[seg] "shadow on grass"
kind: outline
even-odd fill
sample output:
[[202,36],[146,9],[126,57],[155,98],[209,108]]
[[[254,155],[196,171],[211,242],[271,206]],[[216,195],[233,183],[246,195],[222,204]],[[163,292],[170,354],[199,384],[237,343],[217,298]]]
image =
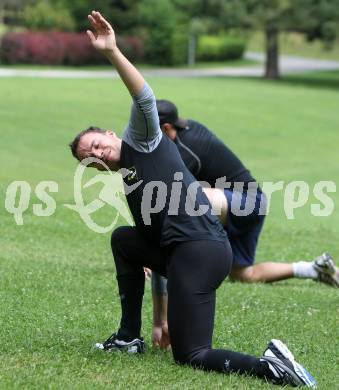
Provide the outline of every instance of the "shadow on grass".
[[296,75],[285,76],[278,82],[281,84],[295,85],[299,86],[314,88],[339,90],[339,71],[330,71],[328,72],[324,72]]

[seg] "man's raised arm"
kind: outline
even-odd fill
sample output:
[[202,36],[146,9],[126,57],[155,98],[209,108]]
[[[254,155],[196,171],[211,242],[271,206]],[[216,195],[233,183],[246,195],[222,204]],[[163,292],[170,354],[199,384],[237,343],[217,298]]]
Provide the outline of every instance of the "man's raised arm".
[[92,11],[88,18],[94,30],[94,33],[88,29],[87,33],[94,47],[107,58],[116,69],[133,98],[134,102],[132,109],[129,123],[124,135],[123,139],[133,147],[141,151],[150,152],[157,147],[162,137],[156,105],[155,97],[152,90],[145,81],[141,74],[128,60],[121,52],[117,46],[115,34],[112,27],[98,11]]
[[127,59],[121,52],[117,46],[115,34],[112,27],[98,11],[92,11],[88,18],[95,32],[87,30],[87,34],[91,41],[93,46],[107,58],[116,69],[127,88],[132,96],[138,96],[144,87],[145,81],[140,73]]

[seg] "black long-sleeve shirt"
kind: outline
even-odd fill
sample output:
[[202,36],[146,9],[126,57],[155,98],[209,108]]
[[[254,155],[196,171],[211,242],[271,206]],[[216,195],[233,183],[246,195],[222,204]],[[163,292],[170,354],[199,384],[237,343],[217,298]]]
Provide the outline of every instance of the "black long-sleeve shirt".
[[217,179],[226,176],[226,180],[233,185],[236,182],[245,182],[245,189],[248,182],[255,182],[249,171],[235,154],[220,140],[210,131],[204,126],[198,122],[189,119],[187,128],[177,132],[177,136],[175,142],[182,158],[185,164],[198,181],[207,181],[214,188]]
[[[146,83],[141,93],[135,97],[130,120],[123,137],[120,161],[120,167],[126,169],[130,173],[124,176],[124,181],[127,201],[135,222],[136,227],[149,239],[163,246],[180,241],[209,240],[225,241],[226,235],[222,226],[217,217],[212,214],[209,202],[201,187],[183,162],[176,146],[171,140],[162,134],[160,127],[155,98],[149,86]],[[155,205],[157,195],[162,197],[164,203],[162,209],[155,213],[148,213],[149,209]],[[193,216],[187,212],[187,203],[192,210],[196,210],[202,206],[207,210],[204,214]],[[172,194],[173,182],[181,183],[182,187],[177,198]],[[157,191],[153,191],[152,183],[158,182]],[[136,186],[139,181],[140,183],[132,192],[127,191],[132,186]],[[189,192],[189,187],[195,188],[196,195]]]

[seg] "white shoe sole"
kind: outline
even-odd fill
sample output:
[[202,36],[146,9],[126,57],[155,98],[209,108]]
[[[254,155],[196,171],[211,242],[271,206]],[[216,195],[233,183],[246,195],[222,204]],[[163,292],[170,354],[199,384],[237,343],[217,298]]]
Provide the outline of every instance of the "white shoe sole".
[[295,373],[289,370],[287,370],[290,375],[299,382],[299,385],[302,386],[304,385],[308,387],[315,388],[317,387],[314,379],[312,376],[302,365],[295,361],[294,355],[292,353],[285,344],[281,341],[276,339],[272,339],[271,342],[279,351],[284,357],[290,361],[293,366]]

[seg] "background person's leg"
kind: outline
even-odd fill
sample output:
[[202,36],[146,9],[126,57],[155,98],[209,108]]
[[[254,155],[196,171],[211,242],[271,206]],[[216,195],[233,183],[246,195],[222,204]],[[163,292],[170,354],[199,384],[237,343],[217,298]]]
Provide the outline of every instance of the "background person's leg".
[[[297,278],[319,280],[333,286],[339,286],[339,275],[332,258],[332,264],[325,264],[321,267],[316,267],[313,261],[301,261],[293,263],[273,262],[266,262],[254,265],[256,249],[265,219],[265,215],[259,215],[263,200],[265,207],[266,199],[260,191],[257,193],[255,205],[253,212],[248,216],[238,216],[233,214],[231,205],[234,198],[239,203],[246,200],[246,195],[238,192],[233,192],[229,190],[225,190],[223,194],[225,198],[226,204],[223,211],[227,213],[227,219],[224,225],[228,234],[233,254],[233,264],[230,277],[233,281],[239,281],[249,283],[253,283],[264,282],[269,283],[296,277]],[[215,189],[210,189],[206,196],[212,199]],[[217,205],[223,204],[220,199],[220,193],[216,193],[218,201]],[[327,254],[323,254],[317,258],[324,258]]]
[[249,283],[258,282],[271,282],[293,277],[293,268],[291,264],[275,263],[267,263],[254,265],[255,255],[257,245],[264,221],[264,216],[258,215],[262,199],[262,193],[258,192],[254,209],[252,214],[248,216],[238,216],[233,214],[231,205],[232,201],[236,199],[239,204],[247,199],[244,194],[227,190],[222,191],[218,189],[204,189],[204,190],[214,210],[222,210],[222,222],[228,234],[233,254],[233,264],[230,276],[231,279]]
[[193,241],[177,244],[173,249],[170,255],[168,273],[168,322],[173,354],[176,361],[183,364],[189,364],[201,369],[228,372],[251,373],[261,377],[265,375],[269,375],[267,365],[255,357],[227,350],[211,349],[212,337],[214,324],[215,298],[216,290],[230,271],[232,254],[228,243],[212,241]]
[[286,279],[294,277],[293,269],[293,265],[288,263],[265,262],[265,263],[254,264],[253,266],[233,266],[230,275],[230,279],[248,283],[266,282],[268,283]]
[[118,283],[121,303],[121,321],[118,336],[126,340],[140,337],[141,321],[141,313],[144,290],[145,278],[143,266],[150,268],[162,275],[166,275],[166,265],[164,252],[161,248],[151,244],[142,237],[135,227],[119,227],[113,232],[111,240],[112,251],[116,267],[116,275]]
[[230,279],[247,283],[264,282],[268,283],[291,278],[295,278],[316,280],[335,287],[339,287],[339,269],[335,264],[331,256],[326,252],[317,257],[312,261],[300,261],[292,263],[288,263],[266,262],[247,266],[237,265],[236,258],[230,274]]

